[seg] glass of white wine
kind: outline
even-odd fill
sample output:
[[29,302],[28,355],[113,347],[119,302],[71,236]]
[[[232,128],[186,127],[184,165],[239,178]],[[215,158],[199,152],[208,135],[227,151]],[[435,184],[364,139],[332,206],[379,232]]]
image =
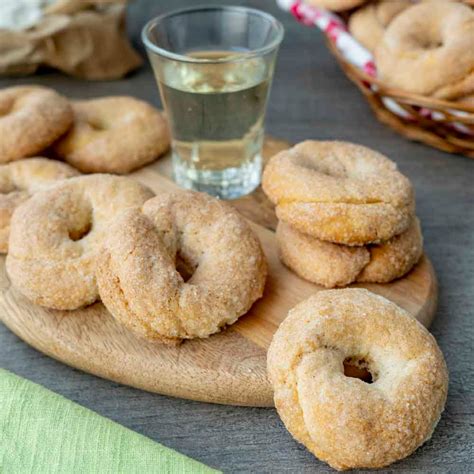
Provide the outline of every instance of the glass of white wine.
[[202,6],[172,12],[156,17],[145,25],[142,35],[158,84],[164,106],[171,127],[173,156],[173,168],[175,181],[182,187],[202,191],[224,199],[232,199],[249,193],[259,185],[261,176],[265,110],[271,84],[277,52],[283,37],[283,27],[275,18],[264,12],[252,8],[219,6]]

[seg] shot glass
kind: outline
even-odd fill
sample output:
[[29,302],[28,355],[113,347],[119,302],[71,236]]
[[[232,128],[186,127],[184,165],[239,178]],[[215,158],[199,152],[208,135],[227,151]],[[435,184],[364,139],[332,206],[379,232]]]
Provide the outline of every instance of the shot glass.
[[271,15],[255,9],[240,7],[216,6],[200,6],[167,13],[153,19],[146,24],[142,32],[142,39],[146,47],[156,78],[172,134],[173,165],[174,179],[182,187],[205,192],[224,199],[232,199],[249,193],[259,185],[261,177],[265,111],[271,85],[277,53],[284,34],[282,25]]

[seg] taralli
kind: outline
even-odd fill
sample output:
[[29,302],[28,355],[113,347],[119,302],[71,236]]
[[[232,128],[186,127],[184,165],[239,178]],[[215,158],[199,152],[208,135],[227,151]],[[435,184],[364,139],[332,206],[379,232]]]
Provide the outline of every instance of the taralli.
[[73,113],[68,101],[53,90],[37,86],[19,86],[0,90],[0,163],[5,163],[37,154],[42,151],[68,130],[73,120]]
[[317,284],[330,288],[345,286],[355,281],[362,282],[387,283],[408,273],[419,260],[423,251],[423,241],[419,221],[415,218],[407,230],[385,242],[375,245],[352,247],[326,242],[299,232],[283,222],[279,222],[276,233],[280,256],[282,262],[300,276]]
[[128,328],[147,338],[167,343],[176,343],[183,339],[206,337],[220,330],[223,326],[234,323],[240,316],[247,312],[255,301],[262,296],[266,277],[266,262],[259,241],[243,218],[227,204],[201,193],[181,192],[160,195],[146,202],[141,210],[129,210],[116,220],[107,237],[98,267],[97,278],[102,301],[113,316]]
[[474,92],[474,11],[469,7],[460,3],[436,1],[413,6],[398,15],[388,27],[381,43],[376,49],[375,53],[380,79],[388,86],[396,87],[409,92],[436,97],[442,99],[453,100]]
[[55,153],[76,168],[85,173],[111,173],[124,174],[153,161],[169,149],[170,139],[167,123],[162,114],[148,103],[131,97],[107,97],[96,99],[72,102],[75,116],[74,126],[54,147]]
[[386,283],[403,276],[408,273],[421,258],[423,251],[423,239],[419,221],[416,217],[406,231],[399,235],[394,237],[388,241],[378,245],[370,245],[367,248],[370,253],[370,262],[363,269],[357,277],[357,282]]
[[360,5],[366,2],[366,0],[305,0],[304,4],[305,3],[309,5],[324,8],[328,10],[335,11],[339,11],[348,10]]
[[140,206],[154,195],[148,188],[129,178],[106,175],[92,175],[72,178],[60,183],[48,190],[37,193],[19,207],[12,216],[9,244],[9,251],[6,261],[7,272],[12,283],[19,291],[36,304],[55,309],[70,310],[93,303],[99,297],[95,275],[97,261],[104,236],[109,230],[111,222],[117,214],[127,208]]
[[381,468],[409,455],[431,437],[445,405],[448,387],[448,374],[443,356],[434,338],[417,320],[393,303],[364,289],[323,290],[294,307],[275,333],[267,355],[268,375],[274,390],[275,406],[286,427],[296,440],[303,444],[316,456],[334,468],[341,470],[355,468]]
[[10,229],[10,223],[11,217],[15,209],[35,193],[48,188],[55,184],[60,180],[76,176],[79,174],[75,169],[66,164],[45,158],[37,157],[15,161],[8,164],[0,165],[0,253],[6,253],[8,249],[8,240]]
[[330,141],[313,141],[307,140],[272,157],[264,171],[262,182],[265,193],[276,206],[277,217],[298,230],[319,239],[347,245],[361,245],[384,241],[405,231],[409,225],[414,215],[414,194],[409,180],[398,171],[396,164],[381,154],[362,146],[344,142]]
[[320,240],[297,231],[290,226],[281,221],[278,224],[276,234],[280,258],[282,262],[300,276],[305,279],[329,288],[340,286],[345,286],[355,281],[360,272],[370,262],[370,255],[366,247],[350,247]]
[[348,25],[350,33],[364,46],[369,50],[373,52],[382,40],[385,30],[390,23],[397,15],[408,7],[413,5],[412,0],[380,0],[367,4],[357,10],[350,16]]

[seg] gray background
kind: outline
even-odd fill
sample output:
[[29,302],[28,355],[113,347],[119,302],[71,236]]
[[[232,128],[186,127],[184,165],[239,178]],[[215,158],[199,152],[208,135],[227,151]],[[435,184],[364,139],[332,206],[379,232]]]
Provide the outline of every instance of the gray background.
[[[413,181],[417,194],[417,211],[423,226],[426,250],[433,262],[438,274],[440,285],[439,309],[432,329],[447,359],[451,380],[446,410],[431,440],[409,458],[392,466],[385,472],[472,472],[474,429],[474,412],[472,364],[473,355],[474,237],[474,160],[447,154],[407,141],[378,122],[355,86],[347,80],[326,48],[318,31],[298,25],[288,14],[278,10],[271,0],[239,2],[270,11],[285,24],[286,36],[279,57],[267,118],[267,131],[274,135],[294,142],[307,138],[348,140],[370,146],[386,154],[398,163],[402,172]],[[63,365],[30,348],[0,324],[0,365],[155,440],[226,472],[331,472],[330,468],[315,459],[287,433],[274,410],[231,407],[192,402],[147,393],[94,377]],[[9,80],[0,80],[0,86],[34,82],[54,87],[60,92],[73,97],[91,97],[103,95],[128,94],[159,104],[157,91],[150,69],[147,65],[130,77],[116,82],[84,82],[53,73],[46,73],[34,78]],[[189,0],[138,0],[129,7],[129,30],[135,44],[140,47],[139,32],[145,21],[158,13],[195,3]]]

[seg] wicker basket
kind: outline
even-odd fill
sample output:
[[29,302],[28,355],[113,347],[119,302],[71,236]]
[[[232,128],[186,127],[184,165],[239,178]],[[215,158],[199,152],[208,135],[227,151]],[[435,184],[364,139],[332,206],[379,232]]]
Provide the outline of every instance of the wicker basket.
[[387,87],[377,79],[368,75],[345,59],[332,41],[327,40],[328,47],[337,59],[345,73],[358,87],[367,99],[371,107],[380,121],[388,125],[396,131],[410,139],[423,142],[433,147],[452,153],[462,154],[469,157],[474,158],[474,106],[439,100],[429,97],[417,95]]

